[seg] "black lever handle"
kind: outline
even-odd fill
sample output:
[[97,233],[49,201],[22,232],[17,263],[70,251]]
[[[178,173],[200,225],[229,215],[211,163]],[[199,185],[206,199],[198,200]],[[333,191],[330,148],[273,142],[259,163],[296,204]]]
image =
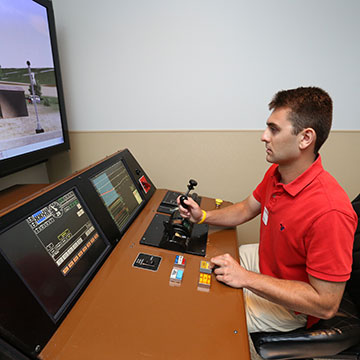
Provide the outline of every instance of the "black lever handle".
[[189,182],[188,186],[187,184],[188,189],[185,195],[181,195],[179,201],[180,199],[180,202],[181,206],[185,208],[186,210],[188,207],[187,203],[186,205],[184,201],[185,200],[187,200],[190,192],[198,184],[196,180],[190,179]]
[[183,208],[188,209],[189,207],[189,205],[185,204],[184,200],[187,200],[187,196],[185,195],[181,195],[180,198],[180,203]]
[[181,195],[179,201],[180,199],[180,202],[181,206],[185,208],[186,209],[188,209],[188,205],[186,204],[185,204],[184,200],[186,200],[189,198],[185,195]]
[[190,179],[189,182],[188,186],[187,184],[188,189],[185,195],[187,196],[192,189],[194,189],[195,185],[196,187],[197,185],[198,184],[196,180]]

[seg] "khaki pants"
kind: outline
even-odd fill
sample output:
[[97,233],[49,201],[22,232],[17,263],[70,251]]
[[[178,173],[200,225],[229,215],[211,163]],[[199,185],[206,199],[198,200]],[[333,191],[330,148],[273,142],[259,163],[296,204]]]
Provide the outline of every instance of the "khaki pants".
[[[295,312],[267,300],[257,295],[246,289],[243,289],[246,311],[248,333],[264,331],[266,332],[277,331],[289,331],[304,326],[307,320],[307,316],[302,314],[295,314]],[[258,244],[247,244],[239,247],[240,261],[241,265],[248,270],[256,272],[259,272],[259,267]]]

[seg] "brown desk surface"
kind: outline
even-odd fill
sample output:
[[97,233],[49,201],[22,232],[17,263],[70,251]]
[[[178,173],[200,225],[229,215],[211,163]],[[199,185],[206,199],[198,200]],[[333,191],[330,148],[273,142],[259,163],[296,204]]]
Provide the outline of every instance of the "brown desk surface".
[[0,192],[0,210],[1,216],[3,211],[4,211],[8,208],[13,207],[16,203],[21,202],[26,198],[32,195],[42,189],[49,185],[47,184],[23,184],[21,185],[15,185],[11,187]]
[[[210,292],[197,291],[200,261],[227,252],[238,258],[238,252],[235,229],[210,229],[206,257],[184,254],[187,261],[181,286],[170,286],[169,279],[175,258],[176,252],[138,244],[141,238],[156,212],[157,208],[165,194],[165,190],[158,190],[123,237],[66,318],[40,354],[41,359],[54,360],[58,359],[75,360],[154,359],[158,360],[187,359],[250,359],[242,292],[217,282],[213,275]],[[139,251],[163,257],[159,269],[155,272],[132,267]],[[202,208],[209,209],[214,208],[214,200],[203,198]]]

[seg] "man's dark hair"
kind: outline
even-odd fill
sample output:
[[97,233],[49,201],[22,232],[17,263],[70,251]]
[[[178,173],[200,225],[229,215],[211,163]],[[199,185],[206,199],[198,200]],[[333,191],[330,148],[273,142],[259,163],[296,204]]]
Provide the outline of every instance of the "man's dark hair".
[[316,133],[316,139],[314,151],[316,155],[320,148],[327,138],[331,129],[332,119],[332,108],[333,110],[332,100],[327,92],[317,87],[299,87],[299,88],[287,90],[283,90],[276,93],[269,105],[269,110],[275,110],[281,108],[289,108],[290,111],[288,119],[293,125],[293,133],[296,135],[306,128],[312,128]]

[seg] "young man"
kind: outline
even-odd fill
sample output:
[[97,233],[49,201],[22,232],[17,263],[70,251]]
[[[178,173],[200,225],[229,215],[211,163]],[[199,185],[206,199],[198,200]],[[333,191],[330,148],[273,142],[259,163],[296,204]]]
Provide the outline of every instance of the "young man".
[[357,217],[345,192],[331,175],[323,169],[318,151],[330,132],[332,117],[332,100],[326,92],[319,88],[309,87],[278,92],[268,106],[272,112],[267,121],[267,127],[260,139],[265,143],[267,161],[273,164],[266,173],[263,180],[249,197],[241,202],[220,210],[204,212],[192,199],[185,200],[188,208],[180,207],[181,215],[195,223],[204,222],[212,225],[233,226],[239,225],[261,214],[260,243],[240,246],[240,264],[227,254],[211,258],[217,280],[236,288],[243,288],[246,305],[248,332],[265,331],[288,331],[305,325],[312,326],[319,318],[328,319],[335,315],[341,300],[345,286],[351,272],[353,239],[357,223]]

